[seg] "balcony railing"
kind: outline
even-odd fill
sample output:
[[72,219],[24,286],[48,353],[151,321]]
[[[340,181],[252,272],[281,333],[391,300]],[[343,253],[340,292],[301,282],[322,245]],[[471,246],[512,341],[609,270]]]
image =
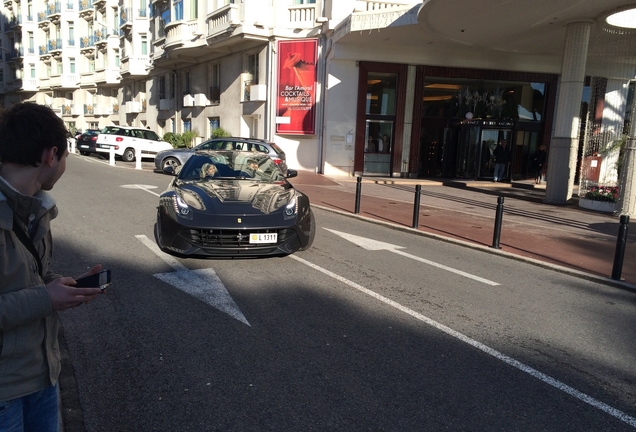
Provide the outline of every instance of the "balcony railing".
[[63,48],[62,43],[62,39],[53,39],[48,41],[48,50],[49,52],[54,51],[61,51]]
[[94,47],[95,45],[95,38],[92,34],[88,36],[84,36],[80,38],[80,48],[87,48]]
[[79,3],[79,10],[80,12],[88,9],[92,9],[93,7],[93,0],[80,0]]
[[54,3],[49,3],[48,6],[47,10],[47,14],[49,17],[52,16],[61,14],[61,5],[58,1]]
[[124,26],[130,23],[131,24],[132,23],[132,19],[131,12],[130,8],[122,8],[120,11],[120,27]]
[[92,104],[84,104],[84,114],[87,115],[93,115],[94,113],[94,105]]

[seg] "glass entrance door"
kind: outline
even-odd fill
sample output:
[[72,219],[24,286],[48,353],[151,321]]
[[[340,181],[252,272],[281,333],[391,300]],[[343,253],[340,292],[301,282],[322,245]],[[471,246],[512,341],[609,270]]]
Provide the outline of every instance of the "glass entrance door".
[[[494,169],[495,161],[494,152],[497,147],[498,143],[504,140],[511,144],[511,129],[484,129],[481,131],[479,164],[477,177],[480,178],[490,179],[494,178]],[[512,145],[508,145],[505,150],[510,153]],[[508,167],[503,178],[508,178]]]
[[391,175],[392,135],[393,121],[375,120],[366,120],[365,142],[364,155],[364,169],[363,174],[372,175]]

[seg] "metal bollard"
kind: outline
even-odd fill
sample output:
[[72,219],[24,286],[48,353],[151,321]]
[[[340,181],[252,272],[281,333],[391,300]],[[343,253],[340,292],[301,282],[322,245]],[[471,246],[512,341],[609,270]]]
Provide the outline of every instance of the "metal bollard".
[[359,214],[360,213],[360,209],[361,189],[361,183],[362,179],[358,175],[357,179],[356,190],[355,204],[355,208],[354,212],[355,214]]
[[138,148],[136,148],[135,151],[135,155],[136,169],[140,170],[142,169],[142,165],[141,150]]
[[620,218],[620,223],[616,246],[613,266],[611,278],[615,280],[620,280],[622,271],[625,250],[627,242],[628,231],[629,215],[622,215]]
[[496,214],[492,248],[501,249],[499,245],[500,243],[500,239],[502,224],[503,215],[504,207],[503,205],[504,201],[504,197],[498,197],[497,202]]
[[114,166],[115,164],[115,157],[114,146],[110,146],[109,151],[109,165]]
[[412,228],[413,228],[417,229],[419,224],[419,217],[420,203],[421,189],[421,185],[416,185],[415,192],[414,208],[413,213],[413,221]]

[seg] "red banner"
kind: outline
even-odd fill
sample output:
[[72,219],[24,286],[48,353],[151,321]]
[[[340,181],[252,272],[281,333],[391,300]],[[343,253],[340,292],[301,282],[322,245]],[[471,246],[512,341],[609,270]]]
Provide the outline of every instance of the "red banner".
[[283,134],[315,134],[315,124],[316,120],[315,105],[317,66],[317,40],[290,41],[278,41],[278,78],[276,132]]

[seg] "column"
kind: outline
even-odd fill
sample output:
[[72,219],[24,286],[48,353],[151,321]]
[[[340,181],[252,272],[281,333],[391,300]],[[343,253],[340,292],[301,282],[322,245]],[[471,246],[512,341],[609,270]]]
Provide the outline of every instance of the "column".
[[621,176],[619,186],[619,197],[616,209],[619,215],[627,215],[631,217],[636,217],[636,114],[633,109],[636,109],[636,98],[633,99],[632,106],[631,123],[626,145],[625,154],[621,171]]
[[572,196],[577,160],[580,117],[580,106],[585,74],[588,47],[592,22],[570,22],[566,28],[566,37],[564,50],[562,70],[556,107],[555,130],[550,145],[547,172],[547,181],[545,203],[554,204],[565,204]]

